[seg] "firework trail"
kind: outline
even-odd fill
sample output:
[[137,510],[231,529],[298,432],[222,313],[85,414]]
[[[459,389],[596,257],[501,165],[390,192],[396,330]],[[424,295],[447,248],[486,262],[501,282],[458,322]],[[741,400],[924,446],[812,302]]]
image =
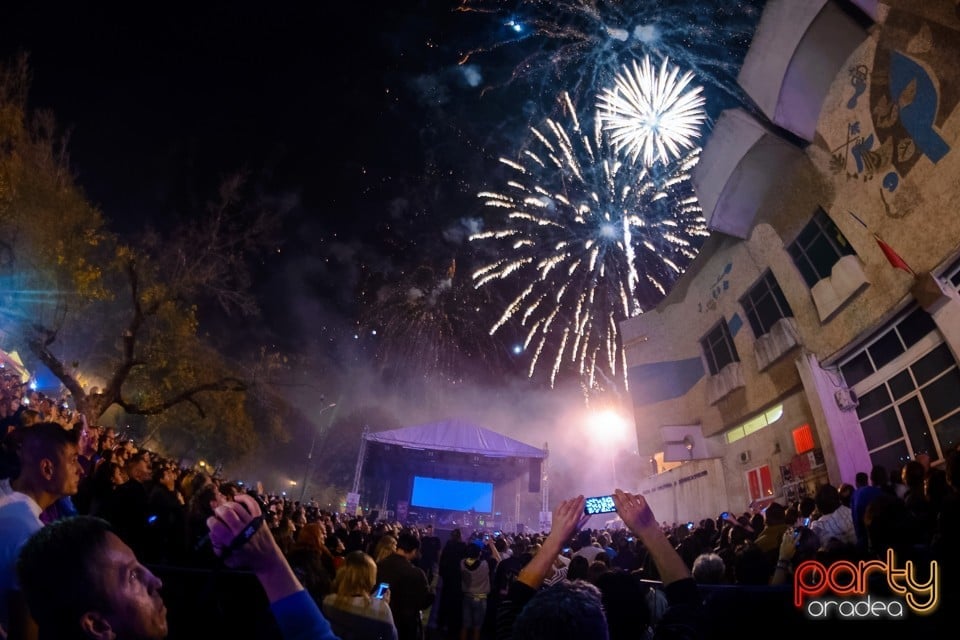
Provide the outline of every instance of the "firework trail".
[[625,65],[621,74],[617,75],[614,88],[604,89],[598,101],[599,117],[603,128],[618,151],[626,151],[634,163],[642,153],[644,165],[649,167],[656,161],[666,164],[680,155],[683,150],[690,150],[697,146],[694,140],[700,136],[700,129],[706,118],[701,86],[689,86],[694,76],[689,72],[680,75],[680,70],[664,59],[658,73],[646,55],[641,63],[632,60],[632,67]]
[[659,301],[695,256],[708,232],[690,181],[690,172],[700,158],[698,148],[670,164],[650,167],[619,160],[597,121],[591,130],[582,129],[568,94],[560,101],[567,113],[568,126],[548,118],[543,127],[530,129],[535,143],[516,160],[500,158],[514,175],[503,192],[481,192],[485,205],[507,211],[503,227],[471,235],[471,240],[495,243],[497,259],[472,273],[476,288],[498,282],[510,283],[517,292],[491,330],[492,335],[509,323],[519,324],[525,335],[524,349],[533,351],[527,375],[532,376],[549,351],[551,387],[565,362],[574,365],[585,389],[601,389],[612,381],[626,390],[625,372],[617,322],[637,314]]
[[683,69],[692,72],[700,84],[724,93],[728,98],[752,111],[757,112],[752,102],[735,81],[766,0],[626,0],[621,2],[589,0],[462,0],[457,10],[495,15],[501,24],[501,37],[493,43],[472,49],[462,56],[461,64],[469,62],[479,55],[514,46],[521,57],[507,82],[519,79],[543,82],[539,90],[545,95],[555,95],[558,81],[574,98],[585,97],[592,100],[598,88],[609,85],[614,75],[630,60],[648,56],[658,63],[668,58]]

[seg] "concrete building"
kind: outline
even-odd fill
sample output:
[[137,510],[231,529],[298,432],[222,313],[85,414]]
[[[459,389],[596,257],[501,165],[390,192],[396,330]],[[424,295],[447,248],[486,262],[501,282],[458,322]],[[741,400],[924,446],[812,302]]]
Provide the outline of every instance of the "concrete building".
[[960,443],[960,212],[960,11],[955,0],[857,2],[770,0],[737,80],[767,118],[734,109],[721,114],[707,140],[693,181],[713,234],[674,290],[654,309],[621,323],[640,454],[654,462],[657,472],[636,482],[663,520],[683,521],[715,516],[723,510],[739,513],[777,499],[784,503],[812,493],[818,484],[849,482],[878,462],[890,470],[924,452],[936,463]]

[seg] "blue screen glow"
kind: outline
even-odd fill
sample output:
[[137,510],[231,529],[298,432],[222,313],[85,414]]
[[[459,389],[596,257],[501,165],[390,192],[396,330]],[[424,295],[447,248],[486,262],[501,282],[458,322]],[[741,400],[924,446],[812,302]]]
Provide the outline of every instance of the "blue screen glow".
[[492,512],[493,490],[493,484],[491,483],[452,480],[415,476],[411,500],[411,506],[465,511],[472,510],[482,513],[488,513]]

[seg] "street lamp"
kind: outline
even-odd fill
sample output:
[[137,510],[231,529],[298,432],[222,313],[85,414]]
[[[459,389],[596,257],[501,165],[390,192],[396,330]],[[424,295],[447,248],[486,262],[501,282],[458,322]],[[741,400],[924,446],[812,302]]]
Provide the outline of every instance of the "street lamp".
[[[316,443],[319,431],[319,427],[314,429],[313,437],[307,458],[307,463],[301,490],[300,501],[302,505],[304,498],[306,492],[310,474],[312,467],[312,458]],[[330,403],[330,404],[322,408],[317,415],[318,422],[321,415],[327,410],[336,407],[336,403]]]

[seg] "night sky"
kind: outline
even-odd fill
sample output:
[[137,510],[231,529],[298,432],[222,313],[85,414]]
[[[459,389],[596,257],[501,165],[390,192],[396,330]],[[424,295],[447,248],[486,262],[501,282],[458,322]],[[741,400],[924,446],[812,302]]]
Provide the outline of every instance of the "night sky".
[[[292,3],[281,8],[260,3],[206,2],[179,9],[167,3],[151,11],[131,5],[109,8],[68,3],[56,9],[33,3],[7,14],[0,27],[0,46],[5,57],[24,50],[30,55],[33,78],[31,101],[33,107],[51,109],[70,135],[71,160],[82,188],[120,230],[137,230],[145,222],[162,227],[202,209],[221,176],[245,169],[265,200],[287,211],[285,244],[261,274],[267,324],[277,340],[294,336],[289,348],[307,331],[327,327],[335,340],[351,330],[361,280],[379,272],[390,280],[423,263],[440,269],[456,256],[459,247],[443,239],[444,228],[476,206],[475,178],[492,155],[479,147],[504,120],[491,108],[491,128],[472,88],[471,105],[453,104],[468,87],[455,65],[465,40],[457,34],[478,21],[472,16],[453,12],[449,2],[374,2],[348,8],[345,3]],[[317,299],[322,299],[321,322],[316,323]],[[306,310],[297,306],[300,297],[307,298]]]
[[[154,4],[26,3],[5,10],[0,26],[0,54],[29,53],[33,75],[31,106],[52,110],[60,124],[71,132],[69,148],[79,184],[119,231],[135,231],[148,224],[164,228],[202,209],[222,176],[244,169],[265,201],[285,212],[284,241],[259,269],[257,285],[263,309],[263,321],[231,322],[237,341],[271,344],[312,357],[312,388],[341,399],[372,379],[361,373],[376,349],[375,323],[363,318],[375,287],[431,286],[456,263],[455,285],[469,289],[469,272],[483,259],[465,239],[486,214],[476,193],[504,181],[499,156],[515,154],[524,146],[530,124],[540,122],[562,88],[589,86],[586,60],[571,59],[569,65],[551,66],[554,54],[564,53],[563,41],[518,37],[515,27],[529,11],[458,12],[456,0],[377,1],[360,3],[289,3],[211,2]],[[731,86],[764,0],[677,2],[623,2],[654,26],[646,31],[672,38],[675,53],[722,72],[721,82]],[[483,382],[509,386],[514,392],[546,391],[542,379],[531,387],[508,332],[491,349],[498,350],[499,374]],[[528,413],[540,410],[535,420],[463,415],[518,436],[542,423],[555,423],[547,402],[526,398]],[[503,307],[469,300],[451,324],[484,334]],[[705,91],[711,118],[736,100],[711,85]],[[448,417],[453,410],[420,402],[417,415],[428,419]],[[575,405],[582,401],[575,385],[552,392]],[[458,65],[466,53],[486,46],[490,48]],[[398,419],[410,424],[417,417],[398,409]],[[477,406],[490,407],[478,392],[471,395]],[[540,446],[542,431],[523,438]],[[561,26],[579,26],[560,13]],[[617,42],[612,45],[603,55],[618,55]],[[512,39],[520,41],[504,47],[489,46]],[[482,2],[485,7],[517,4]]]

